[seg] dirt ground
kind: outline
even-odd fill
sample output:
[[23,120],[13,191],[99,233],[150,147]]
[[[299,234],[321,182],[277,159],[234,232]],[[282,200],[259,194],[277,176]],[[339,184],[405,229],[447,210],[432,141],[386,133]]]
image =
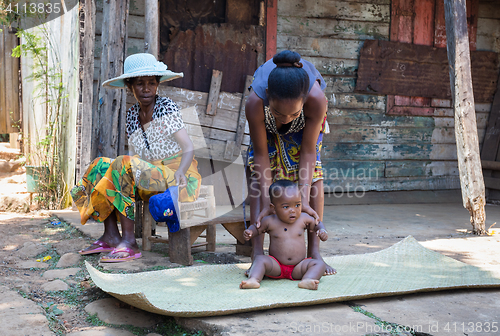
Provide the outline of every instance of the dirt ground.
[[[99,302],[103,299],[112,300],[113,304],[119,311],[118,315],[126,315],[127,311],[137,312],[137,309],[119,302],[94,286],[84,269],[84,259],[74,252],[93,242],[92,238],[55,217],[51,217],[47,211],[37,209],[36,203],[30,203],[30,198],[26,188],[26,179],[25,168],[19,164],[20,151],[11,149],[8,143],[0,143],[0,294],[0,323],[3,327],[1,336],[18,335],[156,335],[201,335],[197,332],[188,332],[177,324],[173,318],[155,316],[154,324],[142,327],[140,322],[134,321],[117,326],[99,319],[96,314],[85,310],[91,303]],[[86,256],[85,260],[98,267],[98,255]],[[223,257],[207,256],[207,262],[224,262]]]

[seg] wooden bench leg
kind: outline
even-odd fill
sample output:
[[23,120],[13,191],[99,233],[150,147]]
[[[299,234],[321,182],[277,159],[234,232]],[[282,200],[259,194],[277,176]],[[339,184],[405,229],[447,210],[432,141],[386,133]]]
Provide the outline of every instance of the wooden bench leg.
[[136,198],[135,207],[135,238],[141,238],[143,229],[142,227],[143,211],[143,201]]
[[186,228],[173,233],[169,231],[169,256],[171,262],[180,264],[185,265],[193,265],[193,258],[191,254],[191,244],[190,229]]
[[237,240],[236,245],[236,254],[239,255],[248,256],[250,257],[252,253],[252,246],[250,241],[248,241],[243,244]]
[[151,237],[153,226],[153,219],[149,211],[149,202],[143,202],[143,211],[142,232],[142,249],[145,251],[150,251],[151,249],[151,242],[149,238]]
[[215,252],[216,244],[216,225],[214,224],[209,224],[211,225],[207,225],[206,232],[206,242],[208,243],[206,246],[206,251],[213,252]]

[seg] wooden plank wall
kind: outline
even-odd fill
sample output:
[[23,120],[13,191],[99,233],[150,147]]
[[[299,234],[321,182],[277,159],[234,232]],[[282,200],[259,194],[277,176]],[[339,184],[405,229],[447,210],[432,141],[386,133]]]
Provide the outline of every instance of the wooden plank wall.
[[[130,0],[129,10],[128,25],[127,56],[139,52],[144,52],[145,18],[145,6],[144,1],[134,0]],[[100,119],[97,112],[98,96],[98,89],[100,74],[100,60],[102,53],[102,42],[101,42],[103,18],[103,0],[95,0],[96,9],[95,14],[95,39],[93,83],[93,106],[92,111],[82,111],[82,113],[92,113],[93,128],[96,129],[93,133],[93,137],[97,136],[98,125],[95,125],[95,121]],[[76,130],[77,136],[77,152],[76,165],[80,168],[81,160],[80,156],[81,152],[81,145],[82,141],[89,141],[81,138],[81,113],[78,117]],[[97,157],[97,147],[98,139],[92,137],[91,142],[93,143],[91,153],[91,158]],[[76,179],[79,180],[84,172],[77,168],[76,175]],[[115,126],[110,125],[110,130]]]
[[[396,116],[386,115],[386,96],[354,94],[359,52],[364,40],[379,39],[388,40],[391,14],[391,0],[353,0],[333,1],[321,0],[312,2],[304,0],[278,1],[278,33],[277,44],[278,52],[285,49],[295,50],[316,66],[327,82],[326,95],[329,102],[328,117],[331,133],[324,137],[322,154],[325,172],[325,192],[347,192],[421,190],[460,189],[454,132],[453,112],[449,101],[444,100],[441,107],[435,107],[433,116]],[[480,6],[478,25],[477,50],[499,51],[498,36],[500,32],[500,4],[490,3]],[[482,143],[491,104],[476,104],[479,138]]]
[[[145,18],[145,6],[144,1],[136,0],[130,0],[129,10],[128,25],[127,54],[127,56],[135,53],[144,52]],[[97,86],[100,74],[100,59],[102,52],[102,47],[101,40],[103,16],[102,18],[103,8],[103,0],[96,0],[96,30],[94,66],[94,102],[97,102]]]
[[[235,133],[228,131],[236,129],[238,122],[238,115],[242,93],[233,93],[221,92],[219,97],[217,117],[213,120],[218,123],[216,128],[203,127],[202,131],[196,134],[201,129],[194,126],[195,121],[191,121],[189,115],[185,115],[187,127],[195,146],[205,143],[205,139],[210,142],[211,150],[218,156],[224,156],[225,140],[234,140]],[[209,160],[201,149],[198,153],[198,168],[203,178],[203,184],[212,184],[216,189],[216,201],[218,205],[240,204],[244,195],[241,191],[242,181],[244,177],[242,164],[231,165],[227,162]],[[145,14],[144,1],[136,0],[130,0],[128,23],[127,56],[134,53],[145,52],[144,45]],[[199,115],[204,115],[207,102],[208,93],[170,87],[165,84],[160,84],[159,95],[168,96],[176,102],[181,109],[194,106],[204,112]],[[97,96],[100,74],[100,58],[102,51],[101,45],[103,0],[96,0],[96,30],[94,68],[94,97],[93,120],[99,120],[96,114],[98,101]],[[248,146],[249,140],[247,128],[243,139],[244,149]],[[235,187],[230,187],[231,181],[238,181],[238,190],[234,191]],[[136,102],[129,94],[127,107]],[[206,119],[201,121],[207,123]],[[81,171],[79,178],[83,175]]]

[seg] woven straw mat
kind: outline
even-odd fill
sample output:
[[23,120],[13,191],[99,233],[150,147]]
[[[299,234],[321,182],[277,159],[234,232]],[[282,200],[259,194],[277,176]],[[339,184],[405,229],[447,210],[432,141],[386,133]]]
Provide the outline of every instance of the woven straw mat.
[[393,246],[381,251],[367,254],[340,256],[325,258],[325,262],[334,267],[338,273],[333,276],[325,276],[321,278],[318,291],[297,288],[298,281],[263,279],[260,289],[239,289],[240,282],[245,279],[244,272],[251,264],[212,265],[180,268],[130,274],[117,274],[101,273],[86,262],[87,268],[95,284],[103,290],[122,301],[144,310],[164,315],[192,317],[221,315],[282,307],[301,306],[418,292],[473,287],[500,287],[500,271],[495,274],[458,261],[427,249],[418,243],[413,237],[409,236]]

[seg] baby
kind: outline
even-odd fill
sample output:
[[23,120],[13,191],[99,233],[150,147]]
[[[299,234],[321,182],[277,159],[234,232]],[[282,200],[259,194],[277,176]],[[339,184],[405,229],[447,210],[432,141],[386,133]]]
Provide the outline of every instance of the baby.
[[244,238],[248,240],[257,235],[267,232],[270,236],[269,255],[257,255],[253,261],[248,279],[240,284],[240,289],[251,289],[260,287],[260,282],[265,275],[271,278],[282,279],[301,280],[297,287],[314,290],[318,288],[319,280],[325,271],[326,265],[322,260],[306,258],[306,247],[304,235],[305,230],[315,231],[322,241],[326,241],[329,237],[321,221],[316,225],[314,218],[305,213],[301,213],[301,194],[296,184],[286,180],[279,180],[272,184],[269,189],[271,205],[276,214],[264,217],[259,228],[252,224],[244,233]]

